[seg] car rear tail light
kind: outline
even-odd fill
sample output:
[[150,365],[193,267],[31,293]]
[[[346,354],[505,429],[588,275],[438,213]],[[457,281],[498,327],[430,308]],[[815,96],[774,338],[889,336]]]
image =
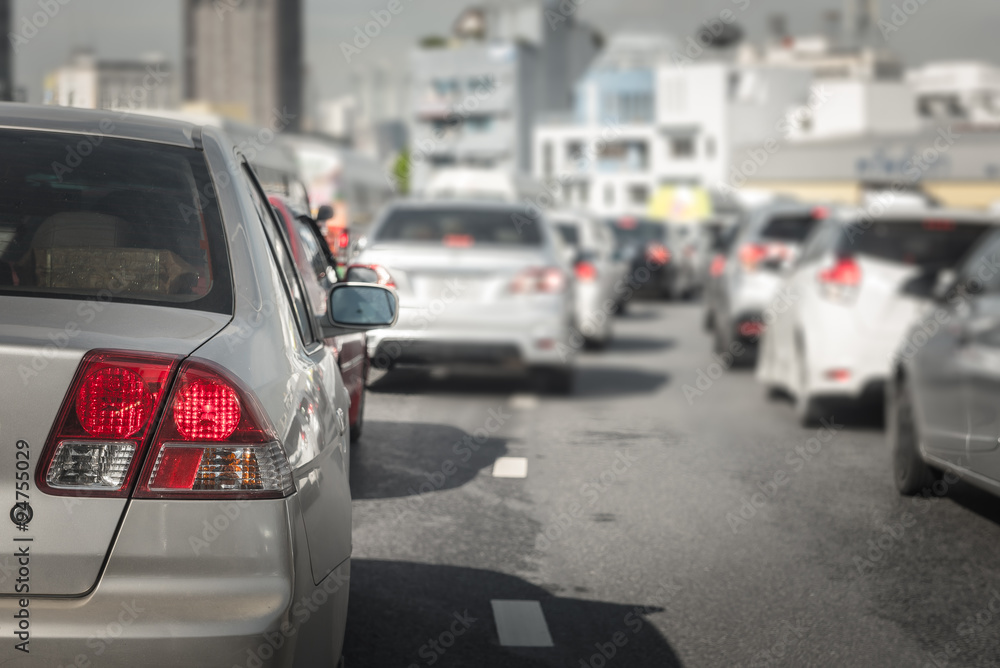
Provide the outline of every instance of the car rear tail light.
[[823,206],[816,206],[812,211],[812,218],[817,221],[823,221],[828,219],[831,215],[831,211],[829,207]]
[[374,283],[386,287],[395,288],[396,285],[391,275],[387,269],[379,265],[367,265],[355,264],[348,267],[345,275],[347,282],[357,282]]
[[645,256],[648,263],[654,266],[661,266],[666,264],[670,261],[671,257],[670,251],[663,245],[658,243],[654,243],[649,245],[646,250]]
[[726,257],[721,254],[717,254],[713,259],[710,266],[710,275],[715,278],[719,277],[724,273],[726,265]]
[[739,249],[738,256],[745,270],[750,271],[755,271],[759,263],[763,261],[767,256],[768,252],[764,246],[759,244],[746,244]]
[[852,257],[839,257],[833,266],[820,271],[817,277],[825,297],[842,301],[850,301],[855,298],[859,289],[862,277],[861,268]]
[[956,224],[954,220],[936,219],[928,219],[923,221],[922,225],[923,229],[930,231],[952,231],[956,229]]
[[338,247],[341,249],[345,249],[349,247],[350,243],[350,234],[346,231],[342,231],[338,238]]
[[851,377],[851,372],[847,369],[833,369],[826,372],[826,377],[830,380],[841,382],[849,381]]
[[532,268],[521,272],[513,279],[509,287],[509,291],[514,294],[559,293],[566,289],[566,276],[559,268]]
[[139,498],[281,498],[294,491],[291,470],[287,457],[269,423],[251,394],[219,367],[202,360],[189,360],[182,365],[145,464],[135,496]]
[[178,357],[117,351],[93,351],[85,355],[64,401],[55,425],[41,456],[36,473],[36,483],[41,491],[54,495],[122,497],[127,495],[134,474],[142,458],[143,447],[153,429],[178,363]]
[[468,248],[474,246],[475,240],[473,236],[465,234],[451,234],[444,236],[443,243],[446,247],[459,248]]
[[764,323],[757,321],[745,321],[739,325],[738,330],[741,337],[748,338],[755,338],[761,336],[765,329]]
[[582,282],[591,282],[597,279],[597,270],[593,263],[585,261],[576,262],[575,269],[575,274],[577,279]]

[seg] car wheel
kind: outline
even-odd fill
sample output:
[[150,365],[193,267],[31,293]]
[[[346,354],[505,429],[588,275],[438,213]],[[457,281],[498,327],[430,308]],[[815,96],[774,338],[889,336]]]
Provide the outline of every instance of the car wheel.
[[897,489],[901,495],[912,496],[931,486],[935,480],[934,471],[924,461],[918,449],[919,438],[913,412],[912,400],[905,380],[901,380],[892,405],[887,408],[888,416],[887,422],[890,429],[890,439],[892,450],[894,479]]
[[541,391],[550,394],[562,396],[567,396],[573,393],[575,382],[575,370],[572,368],[541,368],[533,370],[533,375]]
[[350,441],[351,445],[355,445],[358,442],[362,435],[364,424],[364,413],[367,393],[366,388],[362,387],[361,399],[356,422],[350,426]]

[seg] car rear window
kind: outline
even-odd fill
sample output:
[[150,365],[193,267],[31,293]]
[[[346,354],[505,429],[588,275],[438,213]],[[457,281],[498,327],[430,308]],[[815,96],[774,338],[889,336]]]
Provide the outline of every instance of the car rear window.
[[97,136],[9,130],[0,132],[0,151],[4,156],[0,186],[0,293],[48,297],[98,297],[104,300],[147,303],[232,313],[232,291],[222,223],[216,202],[202,193],[214,193],[203,153],[199,150],[138,141]]
[[665,224],[653,221],[628,218],[611,221],[611,226],[619,245],[625,245],[639,243],[645,243],[653,241],[663,242],[667,240],[668,232]]
[[861,255],[897,263],[932,268],[947,268],[955,266],[978,240],[991,228],[988,224],[976,222],[962,222],[939,220],[915,220],[911,221],[881,221],[869,226],[855,225],[846,228],[838,247],[839,253]]
[[561,238],[566,244],[574,247],[578,247],[580,243],[580,237],[579,230],[575,225],[569,224],[557,224],[556,228]]
[[810,213],[809,215],[786,215],[776,216],[770,219],[760,233],[760,237],[765,240],[800,243],[806,239],[819,221]]
[[454,247],[466,247],[483,245],[508,246],[540,246],[543,242],[540,219],[526,212],[517,210],[475,209],[448,208],[444,209],[395,209],[375,233],[375,243],[403,243],[438,244]]

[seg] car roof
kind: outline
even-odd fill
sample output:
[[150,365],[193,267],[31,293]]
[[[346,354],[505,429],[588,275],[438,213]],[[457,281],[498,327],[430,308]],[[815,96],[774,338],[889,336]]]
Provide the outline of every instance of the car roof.
[[63,133],[137,140],[191,148],[196,148],[200,146],[201,127],[188,122],[142,115],[124,110],[87,110],[54,106],[29,105],[17,103],[0,103],[0,128]]
[[[976,223],[994,225],[1000,224],[1000,219],[988,213],[970,210],[923,207],[891,208],[885,209],[881,215],[876,215],[869,206],[869,216],[877,222],[896,223],[912,222],[916,220],[943,220],[964,223]],[[865,210],[861,208],[840,210],[839,218],[846,224],[856,221]]]
[[486,211],[493,211],[504,212],[519,211],[528,216],[539,209],[536,207],[518,203],[471,199],[402,199],[391,203],[388,208],[392,210],[408,209],[415,210],[456,210],[479,209]]

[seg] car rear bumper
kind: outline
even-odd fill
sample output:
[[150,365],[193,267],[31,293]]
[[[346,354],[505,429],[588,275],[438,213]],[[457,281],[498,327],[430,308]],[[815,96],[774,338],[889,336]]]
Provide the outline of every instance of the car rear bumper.
[[[349,560],[316,588],[312,579],[303,527],[290,520],[289,499],[238,503],[133,501],[103,573],[91,594],[77,598],[28,598],[28,655],[14,648],[19,639],[7,633],[0,646],[0,665],[40,666],[137,666],[163,668],[179,666],[292,666],[339,653],[349,587]],[[0,597],[0,617],[10,620],[24,607],[21,600]],[[83,503],[75,509],[83,514]]]
[[555,308],[492,309],[487,307],[464,310],[460,318],[442,316],[433,321],[418,309],[401,308],[399,321],[393,329],[372,331],[368,337],[369,352],[373,367],[387,368],[397,364],[476,364],[508,366],[570,366],[583,341],[573,341],[572,310],[561,303]]

